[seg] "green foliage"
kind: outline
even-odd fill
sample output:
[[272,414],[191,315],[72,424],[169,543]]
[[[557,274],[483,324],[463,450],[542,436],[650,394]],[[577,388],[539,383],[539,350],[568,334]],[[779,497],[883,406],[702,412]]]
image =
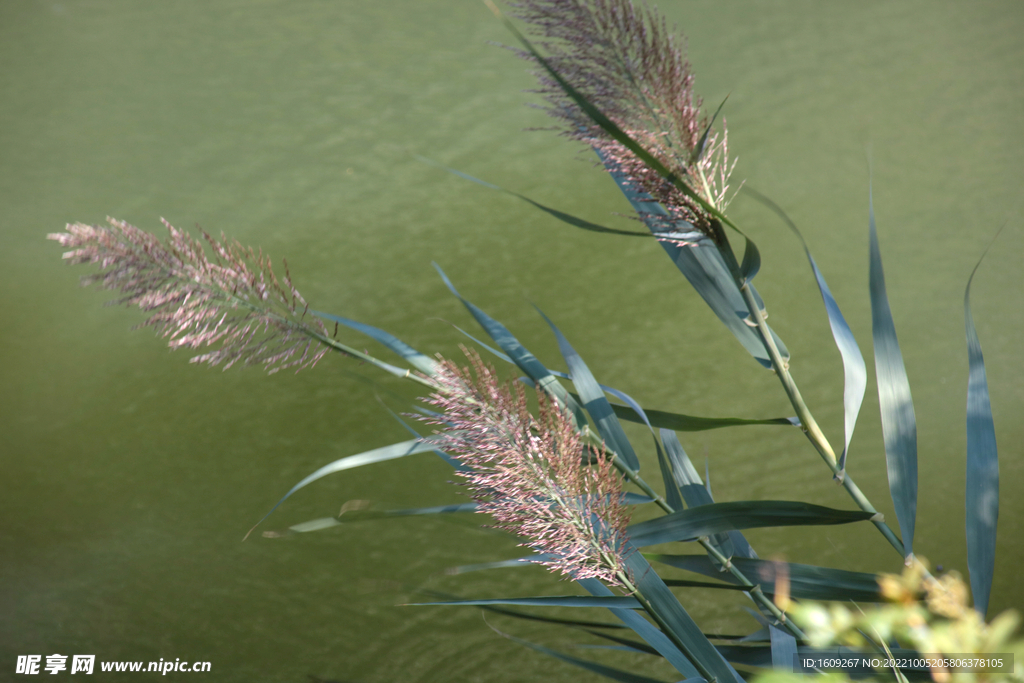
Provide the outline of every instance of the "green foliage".
[[[800,237],[844,366],[845,441],[838,457],[790,374],[790,352],[766,322],[766,305],[752,283],[762,264],[754,242],[725,215],[724,186],[731,169],[714,165],[725,158],[726,131],[713,128],[722,107],[707,120],[690,111],[679,126],[643,130],[602,96],[616,89],[634,106],[649,110],[639,119],[655,125],[666,116],[649,98],[692,103],[691,79],[656,16],[619,0],[524,0],[518,7],[532,19],[548,56],[502,16],[540,72],[555,115],[574,122],[573,135],[591,145],[650,233],[745,351],[777,375],[797,417],[764,419],[708,418],[645,408],[623,391],[603,385],[554,322],[545,314],[569,373],[552,370],[502,323],[461,295],[441,268],[438,274],[498,349],[478,343],[526,375],[511,389],[471,351],[477,383],[451,362],[429,357],[384,330],[339,315],[310,311],[287,277],[280,286],[261,253],[256,267],[242,268],[255,252],[211,241],[215,261],[208,260],[200,243],[172,228],[168,246],[134,227],[119,224],[124,238],[109,230],[80,225],[50,238],[77,249],[65,255],[74,262],[100,264],[103,271],[89,279],[120,290],[169,329],[190,330],[186,346],[226,346],[198,357],[305,368],[331,350],[426,388],[420,412],[439,432],[336,460],[296,483],[267,514],[301,489],[330,474],[433,450],[471,485],[473,503],[372,512],[363,502],[265,537],[329,530],[357,520],[486,511],[536,552],[522,562],[490,559],[462,571],[533,563],[563,568],[588,595],[453,599],[413,604],[478,607],[527,618],[497,605],[607,609],[642,641],[603,634],[621,647],[661,657],[684,678],[726,683],[745,680],[733,665],[776,669],[757,680],[791,682],[793,656],[811,647],[842,646],[858,650],[958,654],[1017,653],[1016,673],[1000,677],[929,671],[935,681],[1021,680],[1024,644],[1011,638],[1019,619],[1011,612],[984,623],[992,582],[998,502],[998,458],[983,357],[970,310],[970,279],[964,296],[969,368],[966,521],[974,608],[968,607],[966,586],[955,574],[935,578],[913,554],[917,496],[916,420],[885,286],[873,207],[869,200],[870,282],[875,363],[890,488],[901,534],[898,538],[846,471],[848,451],[865,389],[865,363],[849,326],[798,229],[771,200],[761,197]],[[777,425],[800,427],[857,509],[834,509],[796,500],[716,501],[688,458],[676,432]],[[909,566],[901,577],[759,559],[741,529],[871,522]],[[681,586],[742,591],[756,606],[754,631],[729,643],[704,634],[671,589]],[[662,494],[640,474],[643,450],[630,441],[622,420],[646,425],[660,466]],[[526,647],[616,681],[652,680],[509,636]],[[393,365],[336,340],[340,326],[367,335],[397,355],[407,367]],[[556,218],[589,231],[635,233],[604,228],[516,195]],[[642,554],[638,547],[697,542],[702,554]],[[711,582],[663,578],[647,560],[716,579]],[[627,505],[652,502],[658,516],[627,527]],[[532,617],[571,629],[594,628],[594,622]],[[725,227],[745,238],[742,262],[734,254]],[[532,415],[522,383],[535,389],[540,417]],[[280,349],[260,340],[258,322],[281,345]],[[586,52],[622,48],[618,61]],[[638,51],[650,59],[634,63],[624,57]],[[669,65],[655,73],[638,73],[652,64]],[[609,68],[612,75],[588,73],[585,68]],[[610,30],[609,40],[581,40]],[[846,681],[844,674],[825,674],[825,681]],[[862,608],[846,602],[880,603],[889,605]],[[321,321],[336,323],[333,337]],[[499,188],[448,168],[473,182]],[[230,336],[219,328],[231,320]]]

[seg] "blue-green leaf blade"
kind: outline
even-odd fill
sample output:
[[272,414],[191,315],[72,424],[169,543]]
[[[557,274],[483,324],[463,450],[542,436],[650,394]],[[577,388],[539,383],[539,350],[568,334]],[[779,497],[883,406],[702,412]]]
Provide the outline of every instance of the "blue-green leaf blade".
[[770,640],[770,644],[772,663],[773,669],[784,671],[792,671],[794,667],[794,658],[797,654],[797,643],[793,635],[773,624],[769,624]]
[[[679,672],[688,678],[700,675],[687,657],[665,634],[633,610],[627,609],[611,608],[611,612],[645,641],[654,648]],[[595,596],[613,596],[612,591],[597,579],[590,578],[577,581],[582,587]]]
[[[684,432],[704,431],[714,429],[738,426],[768,425],[785,426],[799,426],[799,421],[795,418],[777,418],[755,419],[730,417],[726,418],[718,418],[694,416],[667,411],[644,409],[629,395],[612,387],[600,384],[600,389],[628,404],[626,405],[610,404],[618,419],[645,425],[649,428],[658,427]],[[456,326],[458,331],[497,357],[511,364],[516,364],[508,355],[491,347],[472,335]],[[556,370],[547,370],[551,375],[571,380],[571,376]],[[582,398],[570,392],[573,399],[579,402]]]
[[538,596],[540,597],[498,598],[454,600],[424,603],[408,603],[409,606],[466,606],[511,605],[549,607],[593,607],[623,609],[640,609],[641,605],[635,598],[622,596]]
[[[297,533],[305,533],[318,531],[342,525],[342,521],[336,517],[326,517],[308,521],[289,527],[289,531]],[[268,532],[264,532],[265,536]]]
[[996,536],[999,507],[999,475],[998,452],[984,360],[970,305],[970,291],[974,276],[981,263],[980,258],[967,283],[964,299],[965,323],[968,351],[969,373],[966,416],[967,450],[966,498],[966,528],[969,574],[975,609],[984,617],[987,612],[995,568]]
[[845,470],[849,448],[865,393],[867,381],[865,361],[854,336],[810,251],[805,239],[795,224],[783,210],[773,201],[747,185],[744,190],[779,216],[795,234],[800,241],[810,265],[825,306],[827,316],[835,343],[840,353],[844,368],[844,387],[845,443],[838,465],[841,472]]
[[310,310],[312,314],[358,331],[374,339],[394,352],[426,375],[432,376],[436,369],[437,362],[417,350],[393,335],[376,327],[343,317],[318,311]]
[[628,530],[631,542],[638,548],[668,542],[695,540],[700,537],[732,530],[769,527],[847,524],[871,519],[878,514],[857,510],[841,510],[795,501],[737,501],[711,504],[676,512],[630,526]]
[[329,517],[312,520],[289,527],[289,531],[297,533],[304,533],[331,528],[349,523],[396,517],[445,514],[468,512],[476,512],[478,507],[477,503],[472,502],[448,505],[380,511],[366,510],[349,510],[336,517]]
[[759,271],[761,266],[761,260],[760,253],[756,245],[750,238],[746,238],[746,244],[742,263],[740,266],[740,271],[745,282],[748,283],[754,278]]
[[451,567],[445,570],[445,574],[450,575],[455,575],[493,569],[504,568],[517,568],[529,566],[535,562],[538,555],[530,556],[505,560]]
[[553,396],[560,404],[569,408],[572,412],[580,429],[586,425],[586,418],[580,406],[547,368],[503,325],[459,294],[451,281],[436,262],[435,268],[448,288],[463,304],[492,339],[531,380],[541,389]]
[[641,553],[626,544],[626,565],[629,575],[633,577],[636,587],[679,641],[683,643],[688,651],[688,657],[697,662],[715,677],[719,683],[743,683],[743,680],[711,643]]
[[698,143],[694,149],[692,161],[695,162],[702,158],[705,151],[706,144],[714,124],[729,96],[727,95],[722,101],[710,119]]
[[[679,441],[674,431],[662,429],[660,434],[676,485],[688,508],[694,508],[715,503],[713,499]],[[749,545],[739,532],[734,532],[739,536],[738,545],[733,542],[728,533],[711,534],[710,540],[719,552],[728,559],[739,550],[741,556],[749,556],[753,552]]]
[[651,409],[644,409],[647,421],[638,416],[632,408],[612,403],[611,407],[619,419],[674,431],[687,432],[703,431],[738,426],[771,425],[792,427],[796,425],[795,418],[781,418],[753,419],[729,417],[725,418],[704,417]]
[[[771,361],[756,330],[743,322],[750,314],[732,273],[717,246],[688,223],[674,220],[662,206],[649,195],[637,189],[610,158],[598,153],[599,157],[640,218],[656,237],[674,234],[689,235],[695,246],[681,246],[661,238],[658,242],[675,265],[720,320],[754,358],[764,367],[770,367]],[[776,337],[780,352],[785,358],[789,355],[784,344]]]
[[561,331],[539,308],[534,306],[551,328],[556,337],[561,352],[566,362],[573,382],[582,400],[584,408],[590,415],[607,447],[619,456],[629,468],[636,472],[640,467],[638,458],[602,389],[586,364]]
[[804,247],[823,300],[834,339],[844,365],[844,416],[845,438],[844,447],[838,465],[841,472],[845,470],[850,445],[866,390],[867,378],[865,361],[851,330],[810,252]]
[[257,526],[270,516],[281,504],[297,491],[311,483],[325,476],[341,471],[379,462],[400,458],[419,453],[432,451],[437,447],[427,439],[413,439],[342,458],[320,468],[302,480],[290,489],[253,528]]
[[904,554],[908,558],[912,555],[916,516],[918,479],[916,419],[908,380],[886,292],[884,276],[872,203],[869,198],[870,256],[870,293],[872,312],[872,328],[875,356],[876,380],[878,392],[890,490],[901,532]]
[[544,205],[522,194],[508,190],[499,186],[477,178],[464,172],[443,165],[425,157],[415,155],[417,159],[431,165],[444,170],[452,174],[491,189],[499,191],[516,197],[528,203],[558,220],[574,227],[594,232],[636,237],[652,237],[647,233],[610,228],[597,224],[559,210]]
[[[791,595],[796,598],[839,601],[878,602],[882,600],[879,590],[878,578],[875,574],[794,563],[784,563],[788,573]],[[739,581],[729,573],[723,573],[705,554],[697,555],[645,554],[648,559],[739,586]],[[746,576],[759,585],[766,594],[775,594],[774,577],[778,562],[750,558],[734,557],[731,562]]]

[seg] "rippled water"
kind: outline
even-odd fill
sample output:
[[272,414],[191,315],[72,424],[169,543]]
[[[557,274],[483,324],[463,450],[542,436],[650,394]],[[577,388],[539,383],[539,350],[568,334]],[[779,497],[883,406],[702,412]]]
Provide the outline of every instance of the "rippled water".
[[[505,640],[487,627],[566,648],[587,637],[465,610],[407,607],[417,587],[469,596],[552,594],[574,590],[535,568],[444,576],[447,567],[517,556],[511,541],[481,529],[475,517],[371,522],[284,539],[240,538],[291,485],[332,459],[407,438],[378,400],[404,411],[416,389],[338,357],[298,375],[198,368],[145,331],[130,334],[139,312],[100,306],[108,294],[76,288],[81,269],[61,267],[58,247],[42,238],[70,221],[100,222],[109,214],[157,231],[161,215],[181,227],[201,226],[288,259],[296,284],[314,306],[386,328],[428,353],[454,354],[472,322],[435,275],[431,260],[443,266],[464,294],[509,325],[542,359],[559,368],[557,348],[529,301],[554,318],[602,381],[628,391],[647,406],[703,415],[773,416],[790,414],[781,389],[724,331],[652,242],[568,228],[516,199],[458,179],[416,160],[420,154],[598,223],[628,229],[627,204],[587,155],[550,133],[521,131],[549,124],[521,91],[532,84],[523,64],[487,41],[510,42],[487,8],[472,2],[293,2],[133,3],[102,1],[0,3],[0,297],[4,496],[0,502],[0,670],[11,671],[17,654],[94,654],[101,660],[205,659],[217,681],[433,681],[580,680],[577,671]],[[963,416],[966,375],[961,299],[968,274],[997,227],[1011,221],[976,278],[974,311],[987,359],[1000,448],[1003,498],[993,611],[1024,603],[1012,569],[1023,561],[1020,349],[1024,243],[1018,206],[1024,175],[1024,12],[1017,2],[707,3],[671,3],[669,16],[686,31],[699,92],[715,106],[724,96],[738,175],[782,205],[801,227],[865,351],[871,347],[866,289],[868,149],[874,161],[874,195],[891,299],[918,411],[921,481],[916,549],[934,562],[965,571],[963,520]],[[841,441],[841,368],[804,259],[790,233],[758,205],[741,196],[730,215],[757,239],[765,262],[758,284],[809,403],[835,444]],[[766,427],[682,435],[695,462],[707,458],[717,499],[780,498],[852,507],[798,433]],[[459,501],[445,465],[429,454],[327,478],[294,497],[262,527],[269,530],[332,514],[352,498],[394,508]],[[862,570],[896,570],[900,559],[869,526],[759,532],[748,534],[760,554]],[[850,456],[853,477],[892,521],[872,384]],[[695,592],[680,596],[706,629],[727,633],[753,629],[742,599]],[[653,675],[668,675],[657,661],[604,651],[594,656]]]

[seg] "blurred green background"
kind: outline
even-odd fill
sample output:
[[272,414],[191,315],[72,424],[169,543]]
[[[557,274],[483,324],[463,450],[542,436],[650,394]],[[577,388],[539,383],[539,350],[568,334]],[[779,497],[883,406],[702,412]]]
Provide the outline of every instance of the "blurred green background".
[[[522,203],[414,160],[420,154],[598,223],[630,230],[627,203],[588,153],[548,132],[523,132],[551,121],[530,106],[528,66],[489,42],[511,42],[500,23],[477,1],[35,2],[0,2],[0,410],[3,494],[0,498],[0,673],[12,677],[17,654],[95,654],[98,660],[210,660],[213,681],[461,681],[584,680],[580,672],[498,637],[475,609],[403,607],[418,586],[470,596],[557,594],[576,590],[534,567],[447,577],[447,567],[519,556],[513,541],[481,529],[482,517],[392,519],[282,539],[241,536],[299,479],[331,460],[408,437],[377,400],[404,411],[416,389],[337,356],[299,374],[198,368],[147,331],[132,333],[139,311],[101,306],[113,295],[76,286],[86,269],[66,267],[47,235],[74,221],[97,223],[109,215],[161,233],[159,219],[236,238],[289,263],[296,285],[314,307],[385,328],[428,353],[454,354],[472,322],[429,265],[438,261],[468,298],[504,322],[547,364],[562,368],[551,333],[527,302],[537,303],[561,327],[601,381],[631,393],[646,406],[700,415],[770,417],[792,414],[776,378],[758,367],[703,305],[652,240],[583,233]],[[934,563],[966,572],[963,510],[966,361],[961,301],[968,274],[999,225],[1010,222],[975,279],[974,312],[986,357],[1001,456],[1002,502],[992,613],[1024,604],[1014,568],[1024,563],[1021,356],[1024,235],[1019,205],[1024,168],[1024,8],[1017,0],[826,3],[687,0],[660,7],[687,37],[699,93],[714,106],[725,97],[736,175],[783,206],[801,227],[872,368],[867,290],[867,153],[873,157],[875,202],[890,296],[917,408],[921,474],[916,550]],[[765,263],[758,281],[774,326],[793,352],[793,374],[833,443],[842,442],[842,370],[804,255],[788,230],[758,204],[740,196],[729,212],[758,241]],[[682,435],[683,443],[698,464],[707,458],[717,499],[798,499],[845,508],[853,507],[797,431],[765,427]],[[325,478],[291,499],[261,528],[271,530],[333,514],[351,498],[393,508],[463,501],[444,463],[427,454]],[[868,525],[749,533],[760,554],[851,569],[897,571],[901,560]],[[850,473],[893,523],[872,382],[850,454]],[[706,629],[722,634],[754,630],[742,597],[683,591],[680,599]],[[487,618],[501,631],[566,648],[588,639],[533,623]],[[596,652],[596,659],[665,678],[665,667],[640,655]]]

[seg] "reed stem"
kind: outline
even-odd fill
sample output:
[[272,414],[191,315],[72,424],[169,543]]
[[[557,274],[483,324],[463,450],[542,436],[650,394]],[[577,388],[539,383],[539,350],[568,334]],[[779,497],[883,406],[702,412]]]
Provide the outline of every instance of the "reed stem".
[[[764,312],[759,307],[748,284],[744,282],[739,286],[750,313],[750,317],[757,329],[777,375],[799,418],[802,430],[833,473],[836,480],[840,482],[858,506],[863,510],[878,515],[877,511],[845,470],[840,470],[834,451],[818,425],[803,399],[786,363],[782,358],[765,320]],[[902,556],[906,556],[904,545],[884,520],[875,518],[871,520],[886,539]]]

